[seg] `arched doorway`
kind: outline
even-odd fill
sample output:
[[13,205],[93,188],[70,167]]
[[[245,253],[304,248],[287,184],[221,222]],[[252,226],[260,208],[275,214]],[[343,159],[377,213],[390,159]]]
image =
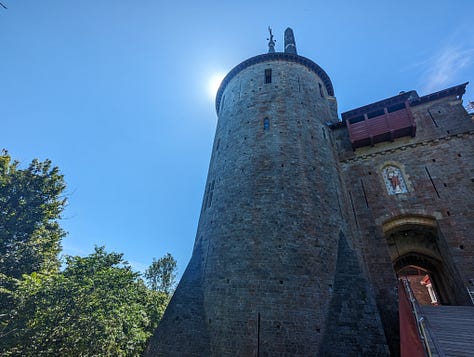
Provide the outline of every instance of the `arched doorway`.
[[[394,264],[394,268],[399,278],[403,277],[407,279],[411,287],[412,292],[420,305],[444,305],[449,304],[449,295],[448,297],[444,285],[440,285],[438,281],[439,271],[435,265],[430,262],[431,258],[418,255],[410,255],[399,258]],[[438,266],[438,262],[434,263]]]
[[[414,291],[425,294],[425,298],[415,294],[419,302],[426,301],[426,294],[430,295],[429,303],[447,305],[453,305],[462,304],[464,292],[458,289],[462,284],[455,269],[446,243],[440,232],[435,218],[415,215],[396,217],[384,223],[383,228],[394,270],[398,277],[406,276],[410,282]],[[431,296],[431,292],[435,295],[436,299]]]

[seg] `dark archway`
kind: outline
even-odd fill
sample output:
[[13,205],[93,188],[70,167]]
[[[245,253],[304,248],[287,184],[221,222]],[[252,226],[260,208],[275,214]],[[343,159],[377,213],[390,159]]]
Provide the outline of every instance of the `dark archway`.
[[[414,284],[421,284],[423,276],[429,275],[430,284],[437,298],[436,300],[436,304],[450,305],[455,301],[454,293],[446,288],[448,286],[441,262],[428,256],[414,253],[410,253],[400,257],[393,262],[394,269],[398,277],[407,277],[409,281],[417,300],[421,303],[417,296],[417,291],[420,291],[421,287],[412,286]],[[418,277],[418,279],[412,279],[411,277]],[[424,294],[430,294],[427,290]],[[424,291],[427,288],[423,288]]]
[[399,276],[406,274],[410,268],[419,270],[425,272],[429,275],[434,288],[442,305],[462,305],[465,299],[465,293],[461,287],[463,286],[452,261],[452,258],[444,238],[440,232],[435,218],[431,217],[414,215],[409,215],[395,218],[387,222],[383,225],[384,233],[395,273]]

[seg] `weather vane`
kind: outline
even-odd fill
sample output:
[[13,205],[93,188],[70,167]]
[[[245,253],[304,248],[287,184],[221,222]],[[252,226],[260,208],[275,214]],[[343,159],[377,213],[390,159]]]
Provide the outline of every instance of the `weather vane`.
[[269,48],[268,53],[274,53],[275,51],[275,40],[273,38],[272,30],[270,26],[268,26],[268,29],[270,36],[271,37],[266,39],[270,42],[268,44]]

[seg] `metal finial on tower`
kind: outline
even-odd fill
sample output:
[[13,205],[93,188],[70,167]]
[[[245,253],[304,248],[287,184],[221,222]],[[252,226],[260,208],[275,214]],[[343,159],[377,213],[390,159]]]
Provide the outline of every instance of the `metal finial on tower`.
[[275,40],[273,38],[272,30],[270,26],[268,26],[268,29],[270,34],[270,38],[266,39],[269,40],[268,46],[269,48],[268,53],[274,53],[275,51]]
[[293,31],[290,27],[285,30],[284,37],[284,52],[287,53],[297,54],[295,39]]

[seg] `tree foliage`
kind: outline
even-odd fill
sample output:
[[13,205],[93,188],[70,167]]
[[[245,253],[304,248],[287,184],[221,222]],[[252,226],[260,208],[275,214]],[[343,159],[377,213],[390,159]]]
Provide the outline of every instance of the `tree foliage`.
[[7,356],[12,355],[30,356],[47,355],[86,356],[140,356],[146,343],[160,320],[169,298],[166,294],[147,289],[144,283],[123,259],[122,254],[108,253],[102,247],[95,249],[94,253],[86,257],[67,257],[65,270],[57,274],[49,274],[35,273],[25,276],[13,293],[16,309],[10,317],[10,322],[0,337],[0,354]]
[[26,169],[19,169],[19,163],[12,160],[8,153],[4,149],[0,155],[0,273],[10,277],[18,279],[24,274],[35,272],[56,271],[59,266],[58,254],[61,248],[60,243],[65,233],[60,227],[58,221],[67,201],[62,196],[66,186],[64,180],[57,167],[52,167],[51,161],[47,160],[43,162],[34,159]]
[[172,294],[175,286],[177,265],[176,261],[170,253],[168,253],[157,261],[154,257],[151,266],[145,271],[145,277],[147,281],[150,288],[154,291],[159,291],[164,293],[168,295]]
[[[58,168],[53,166],[49,160],[42,162],[34,159],[26,169],[20,169],[18,162],[12,160],[5,150],[0,155],[0,356],[139,356],[157,325],[170,298],[168,292],[174,277],[165,274],[167,283],[162,291],[149,289],[140,277],[123,258],[123,254],[107,253],[102,246],[86,257],[67,256],[61,271],[59,256],[61,249],[61,240],[65,234],[58,222],[66,203],[63,195],[66,186]],[[174,259],[169,255],[164,259],[168,268]]]

